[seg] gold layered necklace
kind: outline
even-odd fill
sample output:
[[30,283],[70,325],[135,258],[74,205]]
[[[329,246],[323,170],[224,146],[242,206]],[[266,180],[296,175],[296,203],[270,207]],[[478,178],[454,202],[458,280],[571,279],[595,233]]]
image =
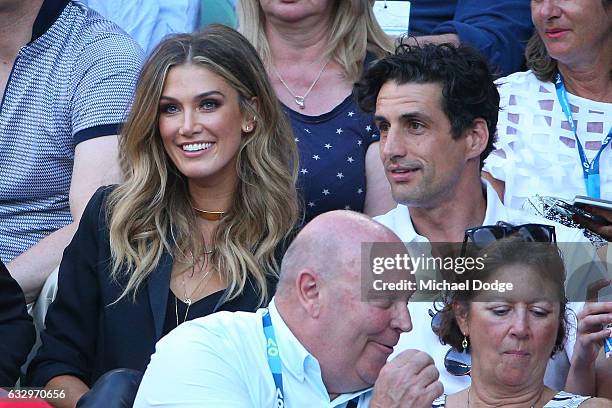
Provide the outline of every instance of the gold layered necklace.
[[299,95],[291,89],[282,77],[276,67],[272,66],[272,68],[281,83],[286,89],[289,93],[294,98],[294,102],[297,104],[300,109],[305,109],[305,100],[319,80],[322,74],[329,63],[331,59],[330,57],[325,63],[320,70],[315,79],[307,90],[303,95]]

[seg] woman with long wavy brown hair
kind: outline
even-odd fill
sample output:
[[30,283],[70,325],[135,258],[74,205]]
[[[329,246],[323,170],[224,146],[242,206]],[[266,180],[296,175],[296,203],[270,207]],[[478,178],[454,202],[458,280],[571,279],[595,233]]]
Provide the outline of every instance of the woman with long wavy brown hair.
[[65,252],[60,270],[58,295],[47,316],[42,348],[30,368],[29,378],[32,385],[66,389],[68,397],[61,404],[73,405],[102,374],[115,368],[144,369],[158,339],[184,321],[222,310],[254,310],[268,301],[277,277],[278,258],[297,218],[298,208],[295,187],[297,156],[291,129],[281,110],[256,52],[246,39],[230,28],[211,26],[197,35],[182,34],[168,38],[159,45],[144,66],[136,91],[133,107],[122,133],[120,160],[125,181],[121,186],[99,189],[90,202],[74,239]]

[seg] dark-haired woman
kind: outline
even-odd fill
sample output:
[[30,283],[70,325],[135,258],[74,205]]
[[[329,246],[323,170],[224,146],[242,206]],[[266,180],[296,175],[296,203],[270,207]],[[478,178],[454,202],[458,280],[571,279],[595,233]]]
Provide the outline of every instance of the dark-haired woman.
[[[467,289],[455,291],[447,295],[438,332],[440,339],[458,350],[469,351],[471,358],[471,385],[462,391],[437,399],[432,406],[437,408],[509,406],[539,408],[612,407],[612,402],[604,399],[586,397],[552,389],[544,385],[544,376],[549,358],[563,348],[566,329],[565,269],[559,251],[554,243],[527,243],[520,237],[515,236],[497,241],[474,256],[483,258],[484,268],[471,270],[461,275],[456,275],[460,283],[466,284]],[[476,281],[512,283],[512,289],[504,292],[474,289]]]

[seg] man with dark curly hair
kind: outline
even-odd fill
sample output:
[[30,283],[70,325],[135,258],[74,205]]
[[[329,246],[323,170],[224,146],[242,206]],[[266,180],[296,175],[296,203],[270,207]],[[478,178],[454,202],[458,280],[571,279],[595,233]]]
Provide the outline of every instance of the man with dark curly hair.
[[[557,223],[504,206],[492,185],[480,176],[483,162],[492,150],[499,109],[499,95],[486,62],[476,50],[463,46],[426,44],[420,47],[400,45],[394,55],[387,56],[371,66],[355,89],[361,108],[367,112],[373,112],[380,132],[380,155],[397,207],[376,219],[396,233],[406,243],[451,242],[462,242],[467,228],[484,225],[493,225],[501,221],[514,225],[533,223],[553,225],[558,243],[584,243],[561,246],[569,279],[580,266],[582,273],[600,269],[591,263],[598,257],[581,230],[565,227]],[[469,376],[455,377],[445,369],[444,360],[448,347],[441,344],[432,330],[420,329],[402,335],[396,350],[418,349],[432,353],[447,394],[469,386]],[[567,354],[555,359],[557,365],[547,379],[552,388],[562,389],[570,367],[569,363],[584,358],[585,338],[593,328],[585,323],[578,332],[577,346],[566,344]],[[430,323],[429,309],[435,309],[431,302],[412,302],[409,306],[416,328],[428,327]],[[588,282],[586,275],[580,275],[580,284]],[[579,303],[573,307],[578,311],[583,305]]]

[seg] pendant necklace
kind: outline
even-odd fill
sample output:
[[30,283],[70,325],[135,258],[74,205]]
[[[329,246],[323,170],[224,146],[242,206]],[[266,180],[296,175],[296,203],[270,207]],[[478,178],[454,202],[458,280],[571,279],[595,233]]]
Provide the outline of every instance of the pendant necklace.
[[272,67],[276,75],[284,87],[286,88],[290,95],[294,97],[294,102],[298,105],[300,109],[305,109],[305,100],[316,84],[319,80],[322,74],[329,63],[331,59],[330,57],[322,67],[319,72],[315,79],[310,86],[307,91],[303,95],[299,95],[294,92],[287,84],[282,77],[277,69],[273,65]]
[[[200,280],[195,288],[188,297],[187,292],[184,274],[184,272],[181,276],[184,295],[184,300],[180,300],[187,305],[186,311],[182,323],[186,321],[189,312],[190,306],[194,303],[191,297],[195,294],[202,284],[206,279],[209,275],[212,269],[209,269]],[[175,308],[176,322],[177,326],[179,325],[178,306],[178,298],[179,297],[175,296]],[[195,271],[195,259],[193,259],[192,266],[192,271],[191,275],[193,278]],[[205,266],[203,264],[202,268]]]

